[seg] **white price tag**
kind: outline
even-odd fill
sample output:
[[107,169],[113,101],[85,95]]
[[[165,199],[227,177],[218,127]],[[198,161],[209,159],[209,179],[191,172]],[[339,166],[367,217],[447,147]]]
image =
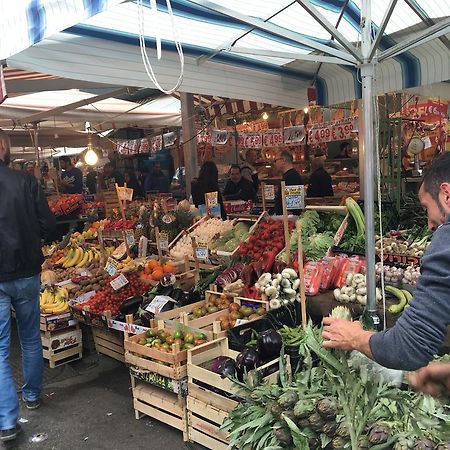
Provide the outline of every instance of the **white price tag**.
[[138,252],[138,258],[146,258],[147,254],[148,246],[148,240],[145,236],[141,236],[139,241]]
[[168,250],[169,245],[168,238],[168,234],[164,232],[163,232],[159,234],[160,244],[161,251],[162,250]]
[[117,187],[117,192],[118,198],[122,201],[132,201],[133,197],[133,189],[124,187]]
[[198,243],[197,246],[196,251],[196,255],[197,259],[202,260],[208,260],[209,258],[209,252],[208,247],[206,243]]
[[135,240],[134,231],[131,229],[129,229],[125,231],[125,238],[128,245],[130,247],[134,246],[135,242],[136,242]]
[[77,304],[86,302],[88,300],[96,294],[96,291],[90,291],[86,293],[81,295],[74,300],[74,304],[75,302]]
[[266,184],[264,186],[264,198],[267,200],[274,200],[275,198],[275,189],[274,185]]
[[247,324],[249,321],[245,319],[237,319],[235,325],[236,326]]
[[172,298],[167,296],[158,295],[153,299],[151,303],[149,303],[145,309],[145,310],[154,314],[155,314],[159,313],[164,306],[170,301],[174,302]]
[[118,262],[112,258],[110,256],[107,261],[105,266],[105,270],[110,276],[114,276],[117,272],[118,268]]
[[285,186],[286,202],[286,207],[289,211],[289,209],[303,209],[305,205],[304,185],[298,185],[294,186]]
[[129,281],[128,280],[125,276],[124,274],[120,274],[119,276],[110,282],[111,287],[115,290],[118,290],[128,284]]
[[65,280],[57,283],[55,285],[59,287],[63,287],[64,286],[72,283],[71,279],[67,279],[69,280]]

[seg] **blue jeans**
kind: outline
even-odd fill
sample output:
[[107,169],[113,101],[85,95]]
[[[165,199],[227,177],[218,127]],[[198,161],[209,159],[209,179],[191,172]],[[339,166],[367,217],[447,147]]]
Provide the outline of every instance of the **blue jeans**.
[[22,365],[25,382],[22,391],[24,399],[31,401],[35,401],[39,399],[42,390],[43,368],[43,356],[40,332],[39,298],[40,282],[40,276],[36,276],[5,282],[0,282],[0,430],[15,428],[19,415],[19,402],[15,384],[9,360],[11,325],[11,305],[15,309],[22,354]]

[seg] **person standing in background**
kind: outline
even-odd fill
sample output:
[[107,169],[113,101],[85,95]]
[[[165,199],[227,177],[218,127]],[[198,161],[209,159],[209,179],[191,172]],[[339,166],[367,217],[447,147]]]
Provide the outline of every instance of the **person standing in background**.
[[230,171],[230,178],[227,182],[223,193],[223,197],[227,200],[240,200],[247,201],[251,200],[255,202],[257,196],[252,182],[242,176],[241,169],[239,165],[232,165]]
[[325,159],[325,155],[316,155],[311,162],[311,174],[308,185],[307,192],[307,197],[319,197],[332,196],[334,195],[331,176],[327,172],[324,167]]
[[255,149],[249,149],[246,153],[245,161],[241,165],[242,177],[253,183],[254,188],[256,192],[258,192],[259,184],[259,178],[258,173],[254,166],[257,160],[257,153]]
[[144,196],[143,188],[139,182],[133,169],[129,169],[125,170],[125,175],[124,177],[127,188],[129,188],[133,189],[133,200],[137,198],[143,198]]
[[[291,154],[287,151],[283,151],[276,161],[276,168],[278,172],[282,173],[283,179],[285,182],[286,186],[290,186],[303,185],[304,181],[302,177],[294,167],[293,162],[293,158]],[[283,213],[282,196],[281,189],[279,189],[275,197],[275,214],[282,215]],[[296,215],[300,215],[300,211],[296,210],[292,210],[291,213]]]
[[111,162],[105,164],[103,168],[103,172],[100,176],[100,182],[103,189],[109,189],[114,187],[115,183],[122,187],[124,184],[124,176],[117,170],[116,170]]
[[59,162],[60,166],[63,171],[61,175],[61,189],[62,193],[69,194],[81,194],[83,191],[83,176],[81,170],[77,168],[73,165],[70,156],[63,156],[59,158]]
[[45,261],[41,251],[41,241],[56,227],[56,220],[49,208],[43,192],[35,177],[25,172],[14,171],[8,167],[10,160],[10,143],[8,135],[0,129],[0,441],[5,442],[14,440],[21,429],[17,422],[19,415],[19,402],[11,368],[9,361],[11,325],[11,307],[14,307],[22,353],[22,364],[25,383],[22,388],[22,396],[28,410],[39,408],[43,377],[43,355],[40,331],[40,319],[39,300],[41,264]]
[[159,162],[155,162],[153,172],[147,177],[145,181],[144,188],[146,193],[151,192],[166,193],[170,193],[170,185],[168,177],[165,175],[161,169],[161,165]]
[[91,195],[96,194],[97,190],[97,178],[98,174],[92,166],[89,166],[87,170],[86,181],[86,185],[88,189],[88,190]]

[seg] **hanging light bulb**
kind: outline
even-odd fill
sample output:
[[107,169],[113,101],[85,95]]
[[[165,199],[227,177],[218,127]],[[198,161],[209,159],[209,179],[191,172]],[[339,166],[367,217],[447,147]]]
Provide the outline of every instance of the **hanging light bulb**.
[[92,142],[91,134],[88,134],[88,142],[86,152],[84,156],[84,160],[87,165],[93,166],[97,164],[98,160],[98,156],[96,152],[93,147]]
[[305,107],[303,111],[304,111],[305,114],[308,114],[309,112],[309,108],[307,107]]
[[262,115],[262,119],[264,120],[268,120],[269,116],[267,112],[264,112]]

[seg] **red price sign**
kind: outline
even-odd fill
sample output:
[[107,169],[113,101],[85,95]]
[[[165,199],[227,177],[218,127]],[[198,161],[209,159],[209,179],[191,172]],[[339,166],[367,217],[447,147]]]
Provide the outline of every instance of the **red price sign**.
[[273,130],[268,130],[263,132],[263,141],[262,146],[266,148],[269,147],[274,147],[281,146],[283,143],[283,130],[281,129],[271,129]]

